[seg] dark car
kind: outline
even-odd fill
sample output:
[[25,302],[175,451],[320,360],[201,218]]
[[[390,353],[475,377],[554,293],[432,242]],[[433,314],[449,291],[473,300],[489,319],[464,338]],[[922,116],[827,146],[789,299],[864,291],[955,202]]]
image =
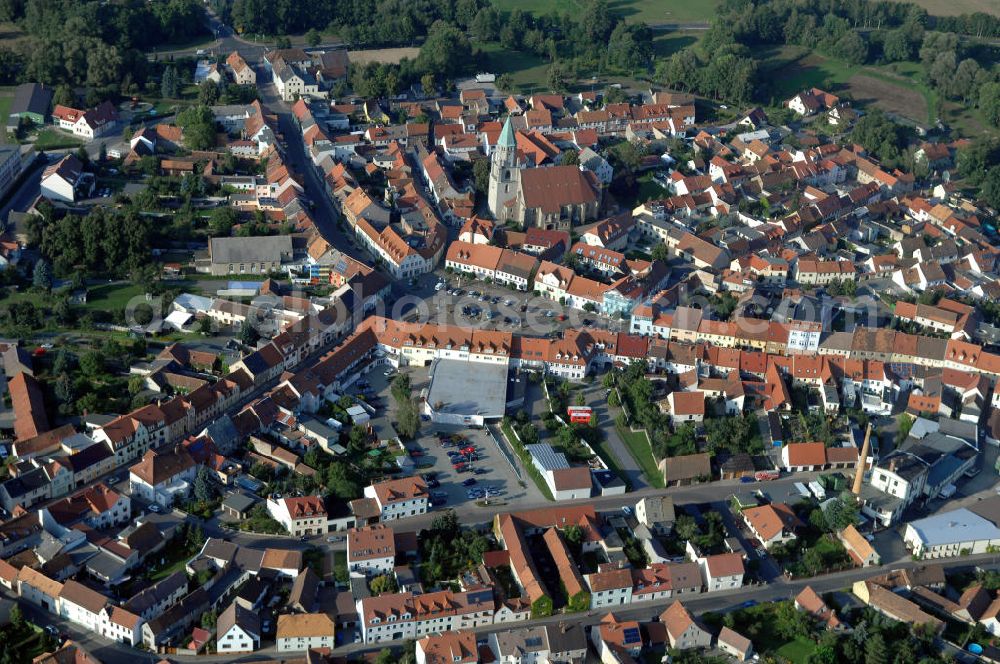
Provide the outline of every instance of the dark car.
[[477,482],[475,478],[468,478],[462,482],[463,487],[464,486],[472,486],[476,484]]
[[474,474],[479,475],[485,474],[489,472],[489,470],[485,468],[480,467],[473,470]]

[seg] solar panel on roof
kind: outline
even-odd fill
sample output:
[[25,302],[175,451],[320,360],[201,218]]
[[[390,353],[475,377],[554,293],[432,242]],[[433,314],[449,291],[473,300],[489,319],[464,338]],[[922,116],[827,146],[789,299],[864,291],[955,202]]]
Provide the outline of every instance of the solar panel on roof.
[[629,628],[624,630],[623,635],[623,642],[627,644],[640,642],[641,640],[640,633],[638,628]]

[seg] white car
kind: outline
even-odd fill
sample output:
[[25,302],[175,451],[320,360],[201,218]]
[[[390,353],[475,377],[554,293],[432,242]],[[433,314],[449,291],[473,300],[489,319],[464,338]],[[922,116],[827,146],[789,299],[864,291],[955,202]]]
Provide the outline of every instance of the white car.
[[435,286],[435,291],[441,291],[445,286],[444,282],[438,282]]
[[152,512],[156,513],[160,512],[160,507],[159,505],[154,503],[149,505],[149,510]]

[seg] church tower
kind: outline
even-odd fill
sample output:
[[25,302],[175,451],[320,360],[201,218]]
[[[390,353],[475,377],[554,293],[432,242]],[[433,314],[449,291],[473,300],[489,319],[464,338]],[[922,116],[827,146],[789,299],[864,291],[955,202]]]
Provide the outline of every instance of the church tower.
[[488,195],[488,206],[495,219],[502,221],[506,220],[511,211],[507,207],[507,202],[515,198],[518,185],[516,139],[509,114],[506,119],[496,146],[491,157],[491,165]]

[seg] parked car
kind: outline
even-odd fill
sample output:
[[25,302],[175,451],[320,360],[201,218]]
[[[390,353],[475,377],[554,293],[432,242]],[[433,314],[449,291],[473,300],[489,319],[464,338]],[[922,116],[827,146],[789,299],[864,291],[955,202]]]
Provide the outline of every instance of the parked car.
[[343,541],[346,537],[342,535],[335,535],[327,538],[327,542],[331,543]]
[[489,472],[489,470],[485,468],[480,467],[473,470],[474,474],[479,475],[485,474]]
[[475,478],[468,478],[462,482],[463,487],[464,486],[470,486],[475,485],[477,481],[476,480]]

